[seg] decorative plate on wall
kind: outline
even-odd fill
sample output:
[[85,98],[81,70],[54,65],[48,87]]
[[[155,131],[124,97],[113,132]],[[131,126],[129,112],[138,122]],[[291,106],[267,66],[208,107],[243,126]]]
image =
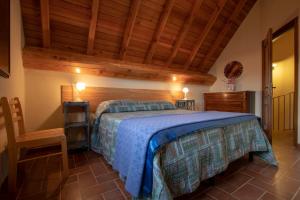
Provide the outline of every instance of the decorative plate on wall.
[[225,77],[228,79],[236,79],[240,77],[243,71],[243,67],[241,63],[237,61],[233,61],[229,63],[225,66],[224,73]]

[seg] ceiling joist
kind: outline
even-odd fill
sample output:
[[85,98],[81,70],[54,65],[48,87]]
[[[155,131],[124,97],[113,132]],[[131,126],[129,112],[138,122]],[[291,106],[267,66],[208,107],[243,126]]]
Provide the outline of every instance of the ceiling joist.
[[167,0],[165,4],[162,12],[159,19],[159,22],[155,30],[155,32],[154,34],[147,53],[146,56],[144,63],[151,63],[155,50],[159,41],[161,34],[163,31],[167,23],[168,18],[172,10],[172,8],[174,4],[174,0]]
[[214,11],[210,19],[209,20],[195,45],[184,66],[184,69],[187,70],[193,61],[196,56],[197,53],[200,48],[205,40],[206,37],[212,28],[219,16],[222,10],[225,5],[227,0],[220,0],[219,5],[217,5],[217,7]]
[[82,0],[78,1],[68,0],[37,0],[38,2],[31,0],[21,0],[21,6],[25,43],[24,64],[29,68],[63,71],[74,73],[74,67],[80,67],[82,73],[97,75],[123,78],[128,79],[170,81],[175,74],[177,81],[201,84],[212,84],[216,78],[207,73],[228,42],[247,15],[257,0],[208,0],[189,0],[185,1],[175,0],[165,0],[161,1],[147,0]]
[[[217,38],[213,44],[210,48],[206,55],[203,59],[199,64],[198,67],[201,71],[206,71],[210,69],[205,66],[205,65],[208,60],[208,59],[212,57],[214,53],[219,47],[227,34],[231,29],[231,25],[237,17],[243,8],[247,0],[240,0],[229,18],[226,22],[226,23]],[[205,64],[204,65],[204,66],[201,65]]]
[[88,55],[51,49],[31,47],[27,47],[23,49],[23,63],[25,68],[30,68],[46,70],[64,71],[66,72],[75,73],[76,68],[80,68],[81,73],[85,72],[88,74],[121,78],[130,79],[164,81],[172,81],[173,76],[177,77],[178,82],[190,83],[206,85],[210,85],[214,83],[216,79],[213,75],[201,73],[189,72],[171,69],[161,70],[161,66],[135,63],[126,61],[109,59]]
[[92,1],[91,12],[91,17],[89,29],[88,39],[87,50],[87,54],[93,54],[94,47],[94,43],[96,30],[98,16],[99,6],[99,0],[94,0]]
[[50,47],[50,25],[49,8],[49,0],[40,0],[40,7],[41,19],[42,33],[43,47],[48,48]]
[[180,31],[179,35],[177,39],[173,48],[173,49],[172,53],[167,61],[166,66],[169,67],[173,61],[176,56],[177,53],[188,32],[189,29],[192,24],[195,17],[199,11],[199,9],[203,1],[204,0],[194,0],[194,2],[192,6],[192,10],[189,15],[187,19],[188,20],[185,20],[182,28]]
[[141,4],[141,0],[132,0],[131,6],[129,12],[127,21],[127,25],[126,25],[123,37],[122,44],[120,52],[120,59],[123,60],[125,56],[129,43],[131,38],[134,26],[138,13]]

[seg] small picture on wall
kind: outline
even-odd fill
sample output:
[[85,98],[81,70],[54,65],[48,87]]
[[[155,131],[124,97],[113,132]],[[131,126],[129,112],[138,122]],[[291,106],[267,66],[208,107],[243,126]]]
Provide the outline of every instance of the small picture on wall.
[[5,78],[9,78],[10,72],[10,0],[0,0],[0,76],[4,77]]

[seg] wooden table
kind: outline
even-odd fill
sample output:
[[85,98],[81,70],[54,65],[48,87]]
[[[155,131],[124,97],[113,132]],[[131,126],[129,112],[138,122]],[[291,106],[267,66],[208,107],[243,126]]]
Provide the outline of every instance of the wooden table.
[[188,100],[182,99],[178,100],[176,100],[176,104],[175,104],[177,108],[191,110],[195,110],[195,100],[191,99],[186,99]]

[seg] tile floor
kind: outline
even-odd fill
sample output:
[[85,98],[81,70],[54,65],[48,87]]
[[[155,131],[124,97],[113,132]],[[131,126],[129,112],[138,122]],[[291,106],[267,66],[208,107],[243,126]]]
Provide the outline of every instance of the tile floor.
[[[70,154],[69,159],[71,173],[68,179],[63,184],[61,181],[61,173],[60,169],[61,165],[59,157],[46,158],[31,162],[19,167],[21,172],[19,180],[19,191],[17,199],[24,200],[34,200],[49,199],[54,200],[58,199],[63,200],[71,200],[92,199],[107,200],[130,199],[129,195],[124,189],[123,185],[118,176],[105,161],[102,157],[92,152],[82,152],[80,153]],[[274,139],[273,147],[276,155],[280,163],[279,168],[274,168],[255,158],[253,163],[249,163],[246,158],[241,159],[233,163],[227,171],[217,176],[214,181],[214,185],[204,182],[196,192],[176,198],[178,199],[223,200],[232,200],[236,199],[249,200],[266,200],[287,199],[300,200],[300,150],[293,147],[291,137],[280,137]],[[7,199],[5,183],[0,192],[0,199]]]

